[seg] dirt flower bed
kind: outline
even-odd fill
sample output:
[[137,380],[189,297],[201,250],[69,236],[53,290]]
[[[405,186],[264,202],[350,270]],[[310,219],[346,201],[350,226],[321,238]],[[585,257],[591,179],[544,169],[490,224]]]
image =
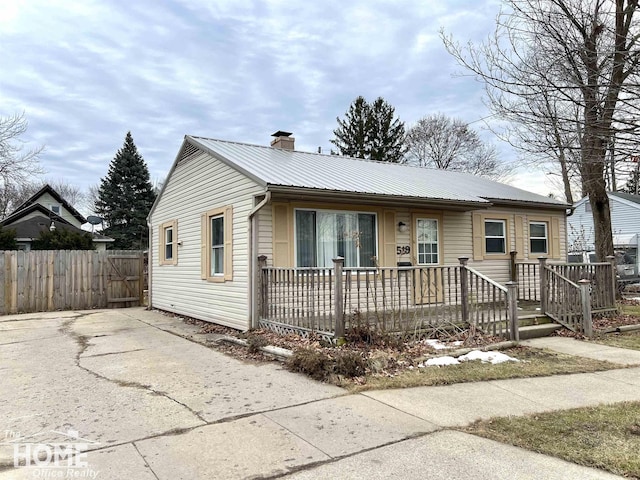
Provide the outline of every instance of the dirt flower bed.
[[260,350],[260,347],[268,345],[283,348],[293,352],[293,356],[284,363],[288,369],[306,374],[315,379],[340,384],[345,378],[357,384],[366,382],[368,377],[374,376],[393,377],[417,367],[427,357],[448,354],[445,352],[463,348],[482,348],[504,340],[503,338],[486,335],[472,329],[462,329],[451,326],[436,332],[429,340],[412,340],[360,326],[350,329],[346,333],[345,342],[338,346],[314,334],[304,337],[296,334],[282,335],[266,329],[259,329],[244,333],[225,327],[193,319],[184,319],[188,323],[200,326],[204,334],[214,333],[245,340],[249,347],[219,341],[214,348],[245,361],[273,361],[275,357]]

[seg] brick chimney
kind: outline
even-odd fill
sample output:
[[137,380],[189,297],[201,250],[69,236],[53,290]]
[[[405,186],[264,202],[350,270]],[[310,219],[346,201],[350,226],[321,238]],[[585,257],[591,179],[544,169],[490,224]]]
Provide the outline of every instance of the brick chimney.
[[275,137],[271,142],[271,147],[278,148],[285,150],[293,151],[294,149],[295,138],[291,137],[292,133],[283,131],[278,131],[271,135]]

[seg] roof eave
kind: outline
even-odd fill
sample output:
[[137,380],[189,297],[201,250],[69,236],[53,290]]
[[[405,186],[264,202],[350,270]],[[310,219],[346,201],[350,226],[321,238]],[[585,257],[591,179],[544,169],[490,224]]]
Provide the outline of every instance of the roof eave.
[[571,204],[545,202],[529,201],[523,200],[501,199],[483,197],[494,205],[499,206],[505,205],[504,206],[518,207],[529,208],[541,208],[559,210],[566,210],[572,208]]
[[370,205],[406,206],[435,207],[447,210],[467,211],[479,209],[486,209],[492,206],[491,201],[470,201],[450,199],[444,199],[421,197],[390,195],[318,189],[303,187],[276,185],[267,185],[267,189],[282,198],[310,201],[347,200]]

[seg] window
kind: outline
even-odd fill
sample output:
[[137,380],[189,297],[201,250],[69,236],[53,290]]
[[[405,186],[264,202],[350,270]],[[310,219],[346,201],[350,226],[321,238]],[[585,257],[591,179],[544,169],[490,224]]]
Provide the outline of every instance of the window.
[[485,220],[484,224],[485,228],[485,253],[490,254],[506,254],[506,235],[505,220]]
[[224,215],[219,215],[210,218],[211,237],[211,247],[210,276],[224,275]]
[[375,260],[377,256],[376,215],[372,213],[348,212],[342,211],[306,210],[298,209],[295,213],[295,230],[296,262],[298,267],[331,267],[333,258],[340,256],[345,259],[344,267],[375,267]]
[[177,220],[166,222],[160,225],[159,230],[159,253],[160,265],[176,265],[178,253],[177,250]]
[[58,215],[60,214],[60,206],[58,205],[50,205],[50,210],[54,213]]
[[167,227],[164,229],[165,245],[165,260],[173,260],[173,227]]
[[202,241],[201,278],[213,282],[225,282],[233,279],[232,246],[233,225],[232,216],[232,206],[227,206],[222,208],[210,210],[202,215]]
[[425,219],[419,218],[417,221],[416,226],[418,253],[417,263],[422,265],[427,264],[439,264],[438,233],[438,221],[435,219]]
[[533,254],[548,254],[548,224],[545,222],[530,222],[529,227],[530,253]]

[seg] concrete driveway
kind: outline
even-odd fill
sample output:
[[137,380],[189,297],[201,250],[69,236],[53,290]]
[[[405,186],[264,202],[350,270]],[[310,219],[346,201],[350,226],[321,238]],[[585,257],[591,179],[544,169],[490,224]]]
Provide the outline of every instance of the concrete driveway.
[[[608,474],[446,429],[495,412],[456,401],[462,394],[459,387],[435,387],[354,395],[289,372],[276,363],[256,365],[239,361],[206,347],[207,337],[178,319],[139,308],[133,309],[50,313],[0,317],[0,480],[30,478],[168,479],[231,478],[271,478],[291,474],[297,478],[581,478],[616,478]],[[532,393],[528,403],[513,383],[511,400],[501,399],[497,412],[525,412],[549,409]],[[495,382],[487,382],[489,395],[506,388]],[[480,391],[467,395],[485,405],[487,396]],[[592,376],[590,381],[628,381]]]

